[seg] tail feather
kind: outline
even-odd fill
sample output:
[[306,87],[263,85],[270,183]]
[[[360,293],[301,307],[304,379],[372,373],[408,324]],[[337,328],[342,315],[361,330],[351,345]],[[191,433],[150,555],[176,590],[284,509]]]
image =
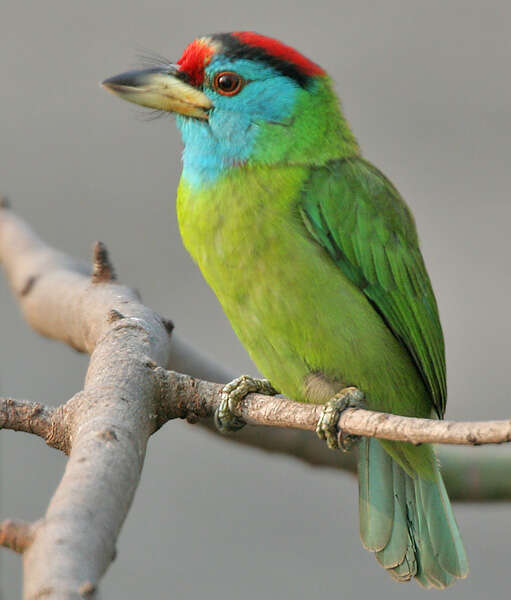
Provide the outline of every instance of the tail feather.
[[[381,551],[388,543],[391,534],[393,522],[393,501],[392,490],[389,484],[389,479],[392,480],[392,462],[379,460],[380,448],[371,443],[360,449],[359,461],[364,463],[363,476],[359,478],[360,490],[359,494],[360,500],[359,505],[362,542],[367,549],[373,552]],[[375,469],[368,466],[374,464],[379,464],[379,468]]]
[[376,553],[376,557],[378,561],[384,568],[389,569],[395,568],[403,564],[407,552],[411,543],[410,537],[406,520],[406,500],[405,481],[397,470],[399,469],[398,464],[391,460],[393,480],[393,489],[389,491],[393,494],[393,516],[392,531],[388,542],[383,549]]
[[424,479],[417,474],[413,477],[404,470],[385,450],[376,439],[361,439],[359,460],[360,528],[362,542],[365,547],[375,553],[378,562],[398,581],[408,581],[414,576],[423,587],[445,588],[459,578],[467,577],[468,569],[467,560],[461,539],[440,473],[434,462],[434,480]]
[[[428,520],[428,524],[433,550],[442,568],[455,577],[466,576],[468,572],[468,563],[449,499],[440,473],[437,470],[435,482],[419,480],[422,499],[425,513],[435,517]],[[456,551],[446,552],[445,547],[453,543]]]
[[442,568],[434,551],[431,539],[431,533],[427,522],[437,516],[426,513],[421,492],[421,481],[417,476],[415,480],[410,480],[411,493],[415,494],[417,511],[413,518],[418,532],[415,537],[418,558],[421,572],[422,572],[427,583],[424,587],[435,587],[441,589],[447,587],[452,583],[454,578]]

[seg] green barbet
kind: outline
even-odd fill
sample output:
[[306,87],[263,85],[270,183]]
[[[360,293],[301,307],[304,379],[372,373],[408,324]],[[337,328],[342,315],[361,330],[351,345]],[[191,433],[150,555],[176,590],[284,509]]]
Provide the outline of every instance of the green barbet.
[[[327,415],[338,416],[339,399],[349,398],[349,392],[338,394],[349,385],[362,390],[369,409],[419,417],[443,417],[446,403],[446,373],[443,336],[435,299],[419,247],[415,225],[409,209],[390,180],[364,158],[344,116],[327,74],[317,65],[283,43],[250,31],[201,37],[190,44],[177,64],[164,64],[110,78],[102,85],[126,100],[175,114],[184,141],[183,170],[177,197],[178,220],[184,243],[219,299],[233,327],[259,369],[278,391],[300,402],[328,404],[320,433],[333,443]],[[414,578],[425,587],[443,588],[469,573],[465,552],[432,447],[364,438],[359,443],[359,489],[360,529],[363,545],[375,554],[379,563],[399,582]],[[235,388],[271,390],[270,384],[244,380],[226,389],[228,400],[235,402]],[[218,422],[228,429],[229,404],[224,402]]]

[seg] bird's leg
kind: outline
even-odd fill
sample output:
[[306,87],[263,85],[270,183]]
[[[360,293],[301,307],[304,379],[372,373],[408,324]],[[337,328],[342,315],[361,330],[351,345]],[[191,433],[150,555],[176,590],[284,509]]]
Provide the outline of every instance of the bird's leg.
[[325,404],[316,428],[316,432],[320,439],[325,440],[329,448],[335,450],[340,449],[345,452],[350,450],[354,442],[358,440],[358,436],[346,434],[338,430],[338,422],[342,412],[348,408],[359,408],[363,406],[364,395],[361,391],[353,387],[349,387],[341,390]]
[[242,375],[225,385],[221,394],[221,402],[214,415],[215,424],[218,430],[223,433],[240,430],[246,424],[242,419],[236,416],[235,412],[246,395],[250,393],[261,393],[267,395],[274,395],[278,393],[273,387],[267,379],[256,379],[246,375]]

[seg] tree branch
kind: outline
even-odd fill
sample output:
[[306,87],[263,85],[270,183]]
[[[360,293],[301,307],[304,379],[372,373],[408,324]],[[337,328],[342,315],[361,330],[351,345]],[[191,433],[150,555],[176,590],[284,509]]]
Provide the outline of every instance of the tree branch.
[[[501,444],[511,441],[511,420],[474,422],[459,422],[407,417],[357,408],[348,408],[342,413],[338,423],[338,428],[348,434],[419,444],[424,443],[435,443],[463,445]],[[185,418],[193,422],[202,417],[211,417],[220,403],[220,397],[223,385],[204,381],[172,371],[164,371],[160,368],[159,373],[164,391],[161,398],[160,419],[164,421],[178,417]],[[248,394],[240,404],[237,416],[242,418],[247,424],[299,429],[311,431],[315,431],[323,406],[296,402],[282,396],[267,396],[259,394]]]
[[[58,409],[61,429],[65,433],[62,448],[70,453],[64,475],[31,544],[24,553],[24,598],[73,598],[94,596],[97,582],[108,567],[115,553],[115,543],[138,484],[148,438],[155,429],[156,404],[159,394],[159,383],[148,363],[167,365],[170,352],[170,340],[167,328],[157,314],[142,305],[132,290],[111,282],[106,269],[99,264],[108,262],[96,254],[95,281],[91,281],[92,269],[52,249],[42,242],[25,223],[4,206],[0,211],[0,259],[28,322],[43,335],[66,342],[76,349],[92,354],[84,389]],[[29,416],[21,418],[6,410],[6,423],[27,431],[34,431],[46,439],[50,413],[44,409],[40,414],[49,416],[37,423],[32,406],[24,405]]]
[[[511,501],[511,479],[509,475],[511,468],[511,455],[503,450],[498,451],[486,449],[464,448],[451,448],[439,446],[437,452],[450,498],[457,501],[470,502]],[[233,442],[262,450],[272,454],[284,454],[314,467],[323,467],[346,471],[355,474],[357,466],[357,450],[349,453],[332,452],[318,437],[303,430],[281,429],[248,425],[240,431],[222,436],[223,441]],[[232,380],[236,375],[221,365],[215,363],[174,334],[172,339],[171,356],[171,363],[177,371],[189,373],[197,378],[225,382]],[[211,418],[199,421],[198,426],[215,435],[220,435]]]
[[6,429],[34,434],[44,439],[49,445],[60,448],[54,441],[57,436],[56,431],[61,429],[60,422],[54,418],[56,410],[37,403],[9,398],[0,398],[0,429]]
[[[24,594],[26,599],[94,597],[99,580],[115,555],[115,544],[139,481],[148,438],[170,418],[185,418],[192,422],[210,417],[219,403],[220,385],[168,370],[189,362],[191,367],[202,371],[202,377],[215,379],[218,368],[203,361],[176,339],[169,343],[173,325],[142,304],[136,292],[117,283],[104,245],[95,245],[93,268],[45,245],[32,230],[9,210],[6,202],[0,202],[0,255],[7,277],[29,324],[42,334],[66,343],[91,356],[84,389],[55,410],[30,402],[0,399],[0,426],[35,434],[70,455],[66,470],[43,520],[35,527],[7,521],[0,529],[4,545],[24,552]],[[472,444],[510,441],[510,422],[451,423],[414,419],[350,408],[343,413],[338,424],[345,432],[418,442],[431,441]],[[258,427],[256,439],[253,426],[229,438],[258,447],[294,454],[311,463],[354,469],[354,458],[329,451],[326,446],[303,432]],[[240,406],[240,416],[251,424],[314,430],[322,407],[297,403],[285,398],[249,395]],[[226,379],[222,372],[217,379]]]

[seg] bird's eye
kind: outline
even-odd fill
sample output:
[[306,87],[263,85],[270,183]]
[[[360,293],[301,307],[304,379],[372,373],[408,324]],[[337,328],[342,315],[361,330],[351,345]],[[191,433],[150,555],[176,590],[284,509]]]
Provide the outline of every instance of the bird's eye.
[[215,74],[213,81],[213,89],[222,95],[231,96],[235,95],[241,91],[245,82],[241,76],[236,73],[226,71]]

